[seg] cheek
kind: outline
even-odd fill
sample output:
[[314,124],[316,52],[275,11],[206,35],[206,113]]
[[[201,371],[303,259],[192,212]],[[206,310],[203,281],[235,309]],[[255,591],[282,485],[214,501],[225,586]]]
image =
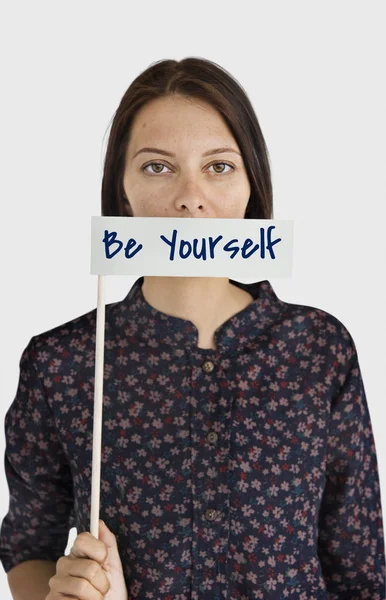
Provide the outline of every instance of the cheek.
[[239,206],[243,204],[247,204],[250,196],[249,187],[242,185],[236,186],[229,186],[223,190],[221,195],[223,203],[230,206],[230,205]]
[[156,201],[160,196],[160,186],[150,185],[142,178],[138,174],[134,174],[133,176],[127,178],[125,186],[127,191],[127,194],[130,200],[137,205],[147,204],[149,202]]
[[136,204],[143,213],[156,215],[161,212],[163,208],[167,206],[168,202],[168,195],[164,193],[165,194],[160,194],[159,191],[152,193],[147,192],[142,189],[136,198]]

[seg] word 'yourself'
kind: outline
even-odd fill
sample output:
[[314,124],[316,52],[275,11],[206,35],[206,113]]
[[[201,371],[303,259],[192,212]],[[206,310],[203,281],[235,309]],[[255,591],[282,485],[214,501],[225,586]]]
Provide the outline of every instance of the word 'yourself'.
[[[174,261],[177,248],[180,259],[186,259],[190,257],[192,253],[196,259],[207,260],[207,243],[209,246],[210,259],[215,258],[214,252],[217,245],[224,236],[220,235],[214,239],[210,236],[208,242],[206,238],[202,238],[200,252],[197,248],[199,242],[197,238],[193,238],[193,243],[183,239],[181,239],[177,245],[177,230],[173,229],[172,240],[168,240],[165,236],[161,235],[160,238],[166,245],[170,247],[169,260]],[[256,244],[248,253],[247,251],[253,244],[253,240],[246,238],[242,247],[230,245],[239,241],[236,237],[224,245],[223,250],[231,253],[230,258],[234,258],[241,249],[241,258],[248,258],[260,249],[260,256],[263,260],[267,249],[272,259],[276,259],[272,250],[274,245],[281,241],[281,238],[272,241],[271,236],[271,232],[276,226],[269,226],[266,231],[261,226],[260,231],[260,244]],[[116,254],[122,250],[123,242],[117,238],[117,232],[113,231],[109,233],[109,231],[105,229],[103,241],[105,249],[105,257],[109,259],[113,258]],[[140,243],[136,249],[137,241],[131,237],[124,248],[125,258],[130,259],[134,257],[144,246]],[[265,233],[267,236],[267,242],[265,239]],[[133,248],[136,248],[131,252],[129,251]]]

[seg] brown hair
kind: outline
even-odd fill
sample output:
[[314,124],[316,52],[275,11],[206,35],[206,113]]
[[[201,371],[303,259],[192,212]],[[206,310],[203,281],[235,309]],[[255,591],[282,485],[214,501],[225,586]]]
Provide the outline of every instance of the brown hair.
[[153,63],[134,80],[125,93],[114,115],[105,156],[102,184],[102,216],[128,216],[125,207],[127,201],[123,186],[124,161],[132,123],[136,112],[150,100],[177,94],[207,102],[219,112],[227,124],[241,151],[252,192],[243,218],[266,219],[273,219],[272,185],[268,151],[256,116],[250,101],[241,85],[224,69],[215,63],[202,58],[189,57],[182,60],[163,60]]

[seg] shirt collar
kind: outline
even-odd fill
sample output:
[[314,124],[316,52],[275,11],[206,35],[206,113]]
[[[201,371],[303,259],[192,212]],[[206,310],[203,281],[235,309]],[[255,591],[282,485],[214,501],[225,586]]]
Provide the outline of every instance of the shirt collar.
[[286,307],[286,303],[279,299],[268,280],[260,281],[246,284],[230,279],[231,283],[249,292],[254,299],[247,307],[229,319],[216,330],[215,337],[217,350],[198,348],[198,331],[196,327],[191,321],[171,316],[156,309],[147,302],[142,292],[143,276],[137,279],[127,295],[121,303],[121,310],[124,310],[130,325],[130,330],[135,337],[146,341],[150,346],[157,347],[160,343],[175,349],[188,348],[190,352],[204,355],[239,351],[241,346],[253,344],[256,340],[257,336],[267,331],[275,322]]

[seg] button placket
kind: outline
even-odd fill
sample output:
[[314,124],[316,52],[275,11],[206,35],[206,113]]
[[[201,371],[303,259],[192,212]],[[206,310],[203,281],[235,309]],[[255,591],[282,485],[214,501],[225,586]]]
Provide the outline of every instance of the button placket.
[[[218,515],[218,511],[212,508],[208,508],[205,512],[205,516],[206,520],[210,521],[214,521]],[[212,373],[215,367],[213,362],[207,359],[202,366],[203,370],[207,373]],[[211,443],[216,443],[218,439],[217,432],[212,431],[207,434],[207,440]]]
[[[213,372],[214,368],[214,365],[212,361],[208,360],[207,360],[203,363],[202,367],[204,371],[208,373]],[[213,432],[209,432],[207,436],[207,440],[211,443],[216,443],[218,439],[218,436],[216,432],[212,431]]]

